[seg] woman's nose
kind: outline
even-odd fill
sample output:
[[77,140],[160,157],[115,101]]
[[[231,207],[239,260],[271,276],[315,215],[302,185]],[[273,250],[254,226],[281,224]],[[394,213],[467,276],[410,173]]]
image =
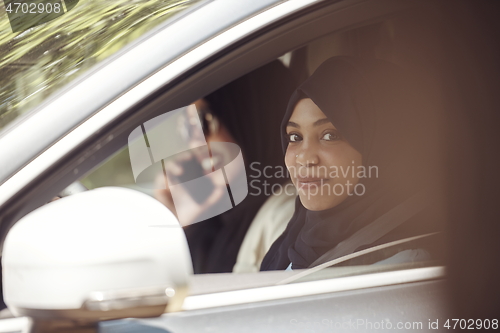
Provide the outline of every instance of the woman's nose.
[[295,157],[296,159],[296,163],[302,166],[309,166],[316,165],[319,163],[319,159],[316,148],[311,146],[312,145],[304,145],[300,151],[297,151],[297,153]]

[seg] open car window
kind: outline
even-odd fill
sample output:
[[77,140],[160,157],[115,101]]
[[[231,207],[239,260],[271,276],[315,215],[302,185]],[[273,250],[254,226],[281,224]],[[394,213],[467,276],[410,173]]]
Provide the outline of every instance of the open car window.
[[[203,266],[208,260],[225,262],[224,257],[216,258],[206,256],[206,247],[196,250],[196,246],[191,247],[196,273],[256,273],[274,241],[282,234],[294,214],[298,191],[290,177],[290,169],[285,165],[278,120],[272,132],[267,133],[275,142],[260,146],[256,137],[255,146],[278,157],[279,165],[252,164],[246,162],[255,156],[231,135],[212,141],[208,138],[211,132],[226,131],[230,134],[240,131],[238,122],[231,122],[211,109],[220,106],[231,108],[233,100],[224,100],[224,94],[216,91],[205,97],[196,97],[190,105],[161,114],[139,125],[130,133],[128,146],[80,180],[88,188],[107,186],[121,186],[136,189],[156,198],[175,213],[188,234],[217,232],[219,225],[206,222],[219,216],[228,217],[227,223],[241,221],[241,217],[234,208],[252,198],[260,203],[248,205],[248,213],[252,216],[239,239],[226,251],[232,253],[228,264]],[[274,62],[285,68],[294,87],[287,91],[287,100],[298,86],[309,78],[327,60],[333,57],[351,57],[372,60],[379,60],[393,64],[420,83],[414,87],[426,87],[420,92],[427,97],[424,104],[435,115],[427,132],[430,137],[439,126],[439,92],[431,94],[439,79],[439,72],[434,66],[434,59],[439,59],[438,37],[429,30],[420,31],[420,40],[413,39],[411,25],[425,18],[406,13],[368,25],[331,34],[313,41],[301,48],[288,52]],[[443,265],[444,219],[438,202],[428,217],[418,208],[408,216],[401,217],[402,223],[417,216],[433,222],[433,228],[427,229],[423,227],[410,234],[403,232],[395,238],[380,236],[380,241],[360,244],[349,253],[339,253],[314,264],[323,267],[308,271],[308,266],[285,273],[275,273],[280,278],[265,278],[255,285],[302,282],[310,280]],[[224,248],[220,238],[214,237],[210,239],[193,237],[193,242],[211,242],[209,248]],[[282,119],[286,111],[286,105],[271,112],[267,116]],[[268,129],[250,121],[245,126],[254,126],[255,136],[262,135]],[[437,184],[434,190],[441,191],[440,173],[435,169],[429,172]],[[412,205],[404,206],[404,200],[391,208],[405,212],[413,210]],[[250,246],[252,235],[263,238],[259,245]],[[439,197],[439,193],[432,193],[426,200],[425,205]],[[264,222],[266,218],[281,220],[271,227]],[[418,48],[422,42],[422,53],[417,57],[413,50]],[[386,170],[373,169],[375,178]],[[244,80],[245,75],[228,84],[222,91],[239,80]],[[370,221],[375,221],[381,216],[375,214]],[[277,212],[266,200],[273,201]],[[268,64],[246,75],[262,70]],[[414,40],[414,44],[406,44],[407,40]],[[245,255],[254,255],[250,261]],[[440,165],[437,159],[433,167]],[[213,276],[222,279],[223,274]],[[239,112],[253,112],[246,109]]]

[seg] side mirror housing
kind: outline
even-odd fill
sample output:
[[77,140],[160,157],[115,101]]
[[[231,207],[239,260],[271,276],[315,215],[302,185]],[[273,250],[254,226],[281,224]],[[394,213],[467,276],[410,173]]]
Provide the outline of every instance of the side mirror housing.
[[167,311],[174,311],[180,308],[187,292],[188,279],[193,270],[185,235],[175,216],[164,206],[154,199],[142,193],[128,189],[108,187],[83,192],[52,202],[28,214],[15,224],[9,232],[4,244],[2,262],[4,299],[10,310],[17,316],[29,316],[39,328],[31,331],[44,331],[43,327],[63,327],[94,326],[101,320],[131,317],[156,317]]

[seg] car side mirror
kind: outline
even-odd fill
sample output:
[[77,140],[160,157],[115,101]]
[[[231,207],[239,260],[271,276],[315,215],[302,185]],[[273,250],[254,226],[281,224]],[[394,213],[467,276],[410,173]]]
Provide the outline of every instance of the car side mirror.
[[159,202],[145,194],[129,189],[108,187],[79,193],[50,203],[30,213],[17,222],[9,232],[4,243],[2,260],[4,300],[10,310],[17,316],[28,316],[32,318],[32,332],[58,332],[58,328],[77,332],[79,328],[92,331],[101,320],[131,317],[156,317],[167,311],[179,310],[187,293],[188,279],[193,270],[185,235],[175,216]]

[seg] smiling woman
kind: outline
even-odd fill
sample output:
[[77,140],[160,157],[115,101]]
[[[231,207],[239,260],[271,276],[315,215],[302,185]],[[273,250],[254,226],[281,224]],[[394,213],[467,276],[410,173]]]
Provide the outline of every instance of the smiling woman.
[[[394,65],[380,60],[349,57],[333,57],[324,62],[296,91],[290,101],[281,127],[285,163],[299,194],[295,208],[295,213],[281,237],[274,243],[263,262],[261,270],[309,268],[324,262],[324,256],[347,243],[354,244],[349,251],[335,251],[346,255],[371,247],[439,231],[441,227],[431,204],[435,202],[436,194],[432,181],[436,171],[431,162],[435,156],[433,124],[424,122],[426,111],[412,94],[413,89],[400,69]],[[410,243],[380,254],[364,257],[364,264],[382,263],[389,264],[436,259],[440,255],[431,251],[432,245]],[[410,213],[390,218],[386,214],[402,209]],[[375,177],[367,177],[366,170],[376,168]],[[421,135],[423,127],[426,133],[425,137]]]
[[287,125],[287,134],[289,142],[284,161],[291,172],[292,181],[299,191],[299,195],[302,203],[307,209],[315,211],[331,208],[339,204],[349,196],[353,196],[353,191],[359,180],[354,173],[343,173],[338,177],[332,177],[328,169],[347,169],[351,167],[356,168],[362,166],[362,157],[360,153],[344,140],[338,131],[317,105],[308,97],[298,102]]

